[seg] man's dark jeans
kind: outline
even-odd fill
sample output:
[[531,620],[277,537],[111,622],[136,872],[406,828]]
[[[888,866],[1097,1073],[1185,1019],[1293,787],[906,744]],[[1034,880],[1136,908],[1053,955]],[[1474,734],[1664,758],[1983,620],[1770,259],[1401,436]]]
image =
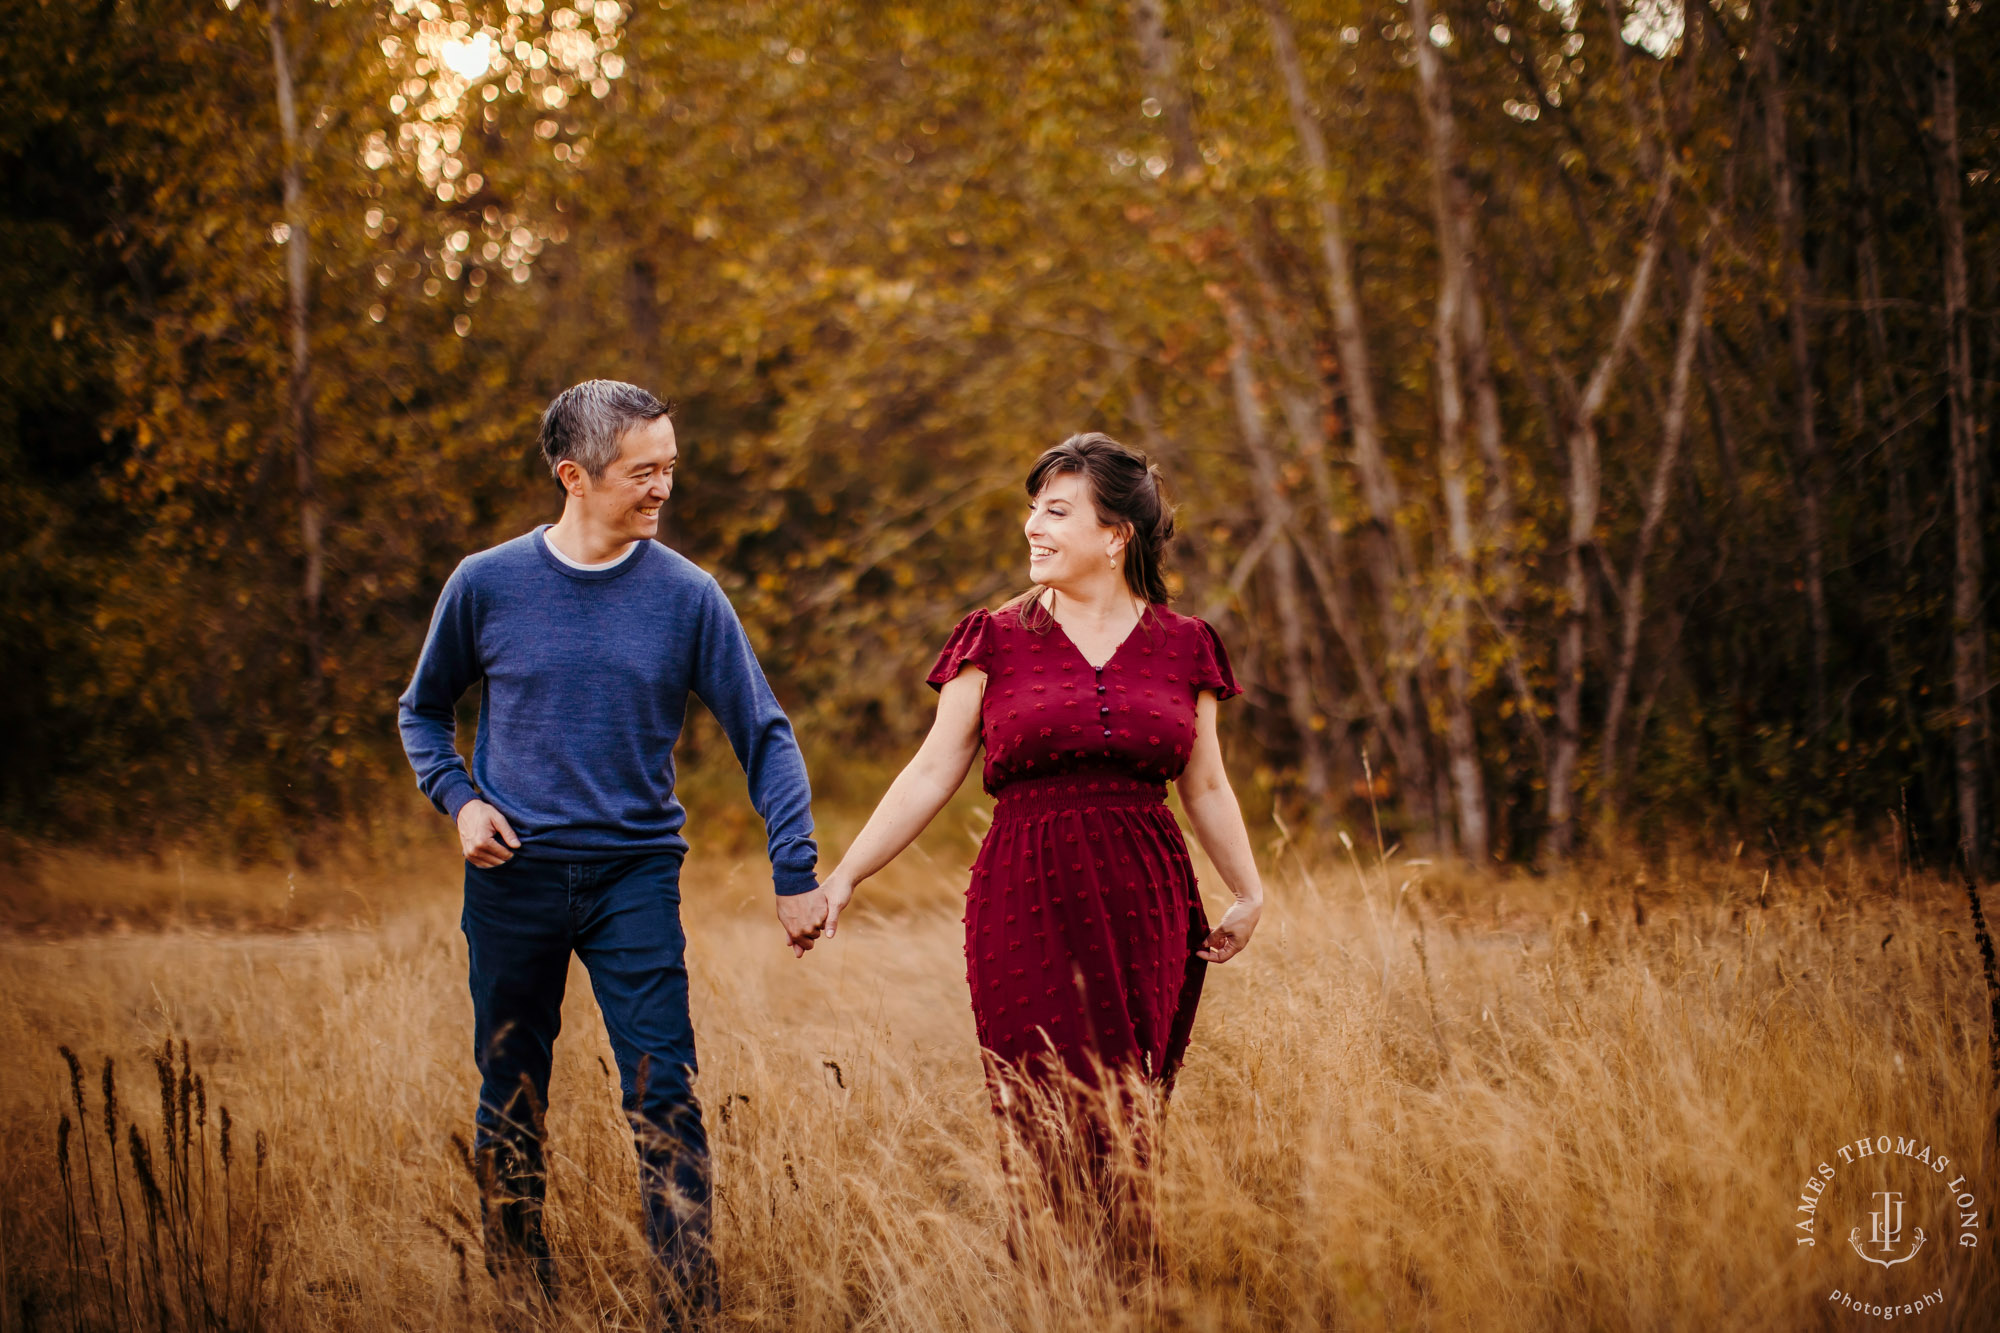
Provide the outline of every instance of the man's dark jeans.
[[466,866],[463,928],[467,938],[475,1019],[475,1058],[482,1077],[475,1149],[488,1198],[485,1222],[489,1266],[499,1274],[526,1266],[549,1292],[553,1277],[541,1221],[545,1182],[543,1119],[571,952],[587,967],[618,1064],[625,1110],[633,1125],[648,1235],[672,1286],[666,1304],[687,1311],[714,1310],[718,1297],[710,1248],[711,1174],[707,1141],[691,1081],[696,1068],[679,892],[679,855],[650,854],[605,861],[513,860],[491,869]]

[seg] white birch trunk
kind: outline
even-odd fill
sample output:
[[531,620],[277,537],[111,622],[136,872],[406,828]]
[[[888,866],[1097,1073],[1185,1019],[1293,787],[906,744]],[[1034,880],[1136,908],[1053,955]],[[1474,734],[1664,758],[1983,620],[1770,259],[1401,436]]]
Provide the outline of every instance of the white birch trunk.
[[1490,853],[1484,782],[1471,707],[1471,642],[1469,593],[1477,573],[1465,442],[1466,412],[1459,338],[1465,333],[1465,303],[1472,294],[1463,217],[1452,196],[1457,192],[1455,125],[1438,53],[1429,36],[1431,21],[1427,0],[1410,0],[1414,53],[1419,75],[1422,107],[1432,164],[1432,198],[1439,254],[1439,286],[1434,328],[1440,482],[1446,509],[1448,555],[1444,562],[1445,610],[1441,652],[1445,689],[1445,743],[1462,856],[1482,865]]
[[1545,862],[1564,860],[1573,848],[1578,774],[1582,738],[1581,715],[1587,600],[1589,593],[1586,554],[1594,539],[1601,489],[1601,470],[1596,423],[1646,304],[1661,251],[1673,180],[1670,169],[1662,171],[1644,240],[1611,343],[1600,358],[1575,406],[1575,419],[1567,436],[1569,516],[1563,586],[1565,602],[1557,641],[1555,731],[1548,781],[1548,826],[1543,852]]
[[1617,807],[1619,736],[1632,685],[1644,615],[1646,566],[1662,523],[1673,477],[1682,453],[1694,362],[1704,315],[1714,236],[1705,239],[1691,282],[1678,333],[1668,400],[1662,425],[1660,450],[1645,498],[1643,516],[1622,597],[1619,651],[1603,729],[1600,764],[1604,808],[1608,814]]
[[284,32],[283,0],[267,0],[270,44],[284,154],[282,189],[287,232],[286,261],[291,369],[288,399],[304,566],[301,591],[304,658],[308,682],[317,687],[323,668],[321,617],[324,577],[324,515],[317,487],[312,388],[310,325],[310,218],[304,197],[302,151],[295,95],[293,67]]

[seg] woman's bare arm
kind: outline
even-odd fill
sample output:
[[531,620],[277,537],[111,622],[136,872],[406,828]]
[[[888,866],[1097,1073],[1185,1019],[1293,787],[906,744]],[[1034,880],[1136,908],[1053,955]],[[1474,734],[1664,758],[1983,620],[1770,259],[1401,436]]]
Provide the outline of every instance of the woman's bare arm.
[[859,883],[883,868],[922,832],[961,785],[980,744],[980,708],[987,673],[969,666],[943,686],[934,723],[920,749],[893,782],[823,887],[827,897],[826,935],[834,935],[839,917]]
[[1214,963],[1226,962],[1246,947],[1261,915],[1263,887],[1241,812],[1224,768],[1217,735],[1218,702],[1215,693],[1204,691],[1197,698],[1196,740],[1190,762],[1176,785],[1195,835],[1236,899],[1196,955]]

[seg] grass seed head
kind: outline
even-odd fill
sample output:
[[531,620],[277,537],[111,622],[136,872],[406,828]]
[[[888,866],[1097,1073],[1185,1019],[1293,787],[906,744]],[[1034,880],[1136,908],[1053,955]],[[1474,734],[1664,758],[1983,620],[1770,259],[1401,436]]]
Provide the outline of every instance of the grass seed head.
[[155,1069],[159,1085],[163,1131],[167,1142],[171,1143],[175,1135],[176,1123],[176,1094],[174,1073],[171,1053],[163,1052],[154,1055]]
[[61,1045],[58,1049],[68,1068],[73,1102],[80,1120],[84,1113],[84,1106],[82,1088],[82,1073],[79,1059],[67,1045]]
[[454,1151],[454,1158],[465,1170],[476,1186],[480,1182],[479,1159],[474,1150],[461,1133],[454,1131],[447,1137]]
[[154,1174],[149,1148],[136,1123],[128,1125],[128,1145],[130,1157],[144,1197],[149,1209],[164,1211],[164,1199]]

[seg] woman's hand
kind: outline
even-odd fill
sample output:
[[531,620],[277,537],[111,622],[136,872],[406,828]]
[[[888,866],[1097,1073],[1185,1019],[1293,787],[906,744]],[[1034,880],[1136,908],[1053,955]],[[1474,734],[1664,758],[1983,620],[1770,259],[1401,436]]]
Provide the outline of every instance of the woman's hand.
[[827,907],[823,933],[830,939],[835,935],[840,914],[853,897],[856,886],[853,880],[837,870],[822,885]]
[[1217,695],[1205,689],[1197,698],[1197,734],[1189,765],[1177,785],[1183,806],[1196,835],[1236,900],[1195,955],[1214,964],[1228,961],[1246,947],[1259,920],[1263,903],[1262,883],[1239,808],[1224,767],[1216,731]]
[[961,785],[981,742],[981,705],[986,677],[984,670],[969,666],[943,686],[936,718],[921,748],[895,779],[841,860],[821,886],[827,907],[823,933],[831,938],[836,932],[838,918],[853,896],[857,885],[884,867],[923,831]]
[[1246,948],[1261,916],[1262,902],[1260,898],[1237,899],[1209,935],[1203,948],[1196,951],[1196,956],[1212,963],[1225,963]]

